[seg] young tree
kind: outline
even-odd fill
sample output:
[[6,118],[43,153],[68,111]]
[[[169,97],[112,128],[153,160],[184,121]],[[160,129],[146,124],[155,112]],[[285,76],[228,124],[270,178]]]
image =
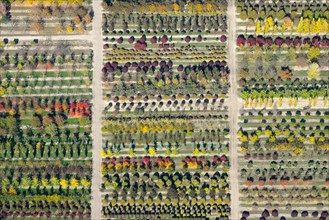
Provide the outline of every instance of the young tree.
[[312,63],[309,67],[308,74],[308,78],[312,79],[316,79],[320,74],[320,69],[318,64],[316,63]]
[[319,47],[315,47],[313,46],[309,49],[308,54],[308,58],[310,61],[314,61],[314,59],[318,58],[320,55],[320,49]]

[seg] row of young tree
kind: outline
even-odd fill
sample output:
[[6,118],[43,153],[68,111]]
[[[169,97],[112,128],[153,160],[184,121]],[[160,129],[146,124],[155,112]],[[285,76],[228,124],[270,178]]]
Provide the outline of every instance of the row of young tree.
[[295,2],[283,5],[282,1],[278,1],[278,4],[259,3],[247,2],[237,4],[237,10],[241,19],[244,20],[250,19],[254,21],[260,19],[264,20],[269,17],[271,17],[280,21],[285,18],[289,18],[294,20],[295,24],[300,18],[317,19],[321,17],[329,19],[329,11],[327,7],[326,8],[326,3],[321,2],[308,4],[306,3],[299,3]]
[[137,15],[131,14],[127,16],[126,15],[112,14],[104,14],[103,17],[103,30],[107,33],[114,33],[115,30],[121,30],[125,33],[136,32],[142,33],[151,31],[155,33],[160,32],[169,32],[184,33],[191,30],[196,31],[218,31],[227,32],[227,27],[226,16],[222,15],[216,15],[208,16],[200,15],[184,16],[180,17],[167,15],[166,16],[160,15],[155,16]]
[[[329,216],[328,211],[311,211],[303,210],[305,211],[300,211],[300,216],[304,218],[319,218],[319,220],[327,220],[325,219]],[[267,209],[265,209],[261,212],[259,220],[266,220],[266,218],[279,218],[280,212],[280,210],[274,209],[273,208],[271,212]],[[299,211],[295,210],[291,210],[290,215],[289,219],[287,214],[285,211],[283,214],[280,218],[280,220],[283,220],[290,219],[290,217],[295,218],[297,218],[299,215]],[[242,216],[240,220],[247,220],[250,215],[250,212],[248,211],[243,211],[242,214]],[[291,206],[290,204],[289,208]]]
[[133,12],[149,14],[155,13],[156,14],[196,14],[200,13],[207,14],[212,14],[219,13],[226,10],[228,5],[227,0],[221,0],[217,1],[211,0],[204,1],[196,0],[191,1],[181,0],[174,0],[166,2],[158,1],[159,0],[151,1],[134,1],[136,0],[123,1],[103,0],[102,5],[103,9],[108,12],[115,13],[119,13],[123,11],[128,14]]

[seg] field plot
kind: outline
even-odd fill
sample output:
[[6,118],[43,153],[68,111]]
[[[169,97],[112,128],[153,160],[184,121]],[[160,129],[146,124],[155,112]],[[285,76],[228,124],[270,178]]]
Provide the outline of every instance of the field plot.
[[[91,100],[92,65],[93,57],[92,46],[89,41],[79,40],[66,40],[62,35],[55,38],[44,36],[54,33],[50,29],[36,36],[30,36],[33,32],[27,31],[25,37],[15,33],[22,32],[23,27],[19,25],[8,31],[3,22],[22,21],[18,14],[17,1],[10,5],[6,1],[2,1],[0,6],[3,10],[3,4],[7,4],[9,11],[2,15],[1,25],[0,52],[0,169],[1,176],[0,187],[0,218],[20,218],[24,219],[55,218],[73,218],[90,219],[90,212],[92,163],[91,114],[92,105]],[[21,9],[23,17],[33,12],[30,5]],[[49,24],[45,22],[46,30]]]
[[328,2],[324,1],[305,1],[295,2],[269,1],[262,3],[255,1],[238,1],[236,2],[237,10],[237,50],[239,66],[238,72],[239,77],[240,94],[245,107],[240,111],[240,129],[238,133],[241,152],[239,156],[241,219],[324,219],[328,218],[329,196],[328,191],[329,175],[328,171],[329,143],[328,135],[329,131],[328,78],[328,47],[329,39],[327,38],[329,17]]
[[80,0],[76,1],[62,1],[58,0],[52,1],[45,0],[39,1],[27,0],[23,1],[19,0],[13,1],[5,0],[0,2],[0,33],[4,36],[15,36],[38,35],[42,34],[50,36],[57,35],[64,35],[62,34],[70,35],[83,34],[92,30],[91,24],[93,15],[91,0],[84,1]]
[[229,166],[228,152],[229,148],[228,134],[229,130],[227,103],[230,70],[227,65],[227,42],[226,1],[206,1],[202,4],[196,2],[192,3],[171,1],[165,3],[153,1],[142,3],[118,1],[104,1],[103,27],[104,41],[103,51],[104,65],[102,72],[103,90],[105,106],[103,124],[103,161],[102,165],[103,183],[102,187],[103,197],[103,218],[133,218],[160,217],[164,219],[181,218],[197,218],[218,217],[228,219],[230,215],[230,200],[228,176]]

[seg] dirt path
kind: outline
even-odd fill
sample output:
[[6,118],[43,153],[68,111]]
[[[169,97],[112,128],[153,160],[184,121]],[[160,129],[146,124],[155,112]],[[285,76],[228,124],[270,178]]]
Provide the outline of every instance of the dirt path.
[[94,105],[93,112],[92,128],[93,148],[92,152],[93,154],[92,195],[91,208],[91,219],[101,219],[101,206],[102,206],[100,189],[102,180],[101,169],[101,153],[100,155],[102,144],[101,121],[102,111],[104,107],[103,105],[101,75],[102,59],[102,15],[101,0],[93,0],[93,8],[94,12],[93,27],[92,36],[88,38],[91,39],[93,43],[94,58],[93,69],[93,101]]
[[228,62],[231,73],[230,74],[230,85],[231,85],[228,105],[229,105],[230,131],[230,155],[231,165],[230,170],[231,198],[231,220],[239,220],[239,192],[238,169],[238,141],[237,137],[238,125],[238,119],[239,111],[242,106],[239,98],[237,84],[237,78],[236,51],[236,45],[235,41],[236,37],[236,28],[235,11],[234,0],[229,1],[228,12],[228,26],[229,30],[228,53]]

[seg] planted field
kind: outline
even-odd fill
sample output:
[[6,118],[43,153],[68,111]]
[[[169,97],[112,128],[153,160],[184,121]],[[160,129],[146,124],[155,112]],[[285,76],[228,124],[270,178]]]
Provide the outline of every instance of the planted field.
[[[229,86],[229,69],[227,65],[227,42],[226,1],[217,2],[209,1],[203,4],[181,2],[181,4],[151,2],[144,5],[131,2],[115,2],[104,1],[103,28],[104,34],[102,79],[105,106],[103,124],[103,161],[102,166],[103,182],[102,186],[103,198],[102,216],[109,218],[144,218],[149,215],[166,219],[175,218],[203,218],[215,216],[227,219],[230,215],[230,200],[228,176],[229,166],[229,126],[226,100]],[[144,15],[138,9],[145,8]],[[120,12],[123,7],[126,13]]]
[[0,219],[156,219],[283,220],[287,219],[326,220],[329,216],[329,57],[329,0],[165,0],[0,0]]
[[[63,36],[54,37],[36,36],[29,36],[34,34],[45,35],[53,33],[49,20],[44,22],[44,32],[35,32],[28,27],[30,23],[24,24],[27,30],[22,32],[22,20],[29,18],[29,22],[34,22],[30,15],[35,10],[47,9],[47,5],[33,6],[21,1],[10,4],[5,1],[0,3],[0,9],[6,4],[7,14],[3,15],[1,22],[0,55],[0,149],[0,168],[2,175],[0,183],[0,218],[90,218],[91,211],[90,200],[92,169],[91,108],[92,108],[91,97],[92,65],[93,59],[92,44],[88,41],[65,40]],[[19,21],[17,26],[12,29],[8,29],[7,23]],[[71,13],[63,11],[61,15],[63,19]]]
[[239,157],[240,173],[240,187],[241,219],[286,219],[290,218],[325,219],[328,215],[328,185],[329,181],[328,164],[329,141],[328,136],[329,129],[328,124],[328,37],[328,4],[322,1],[308,2],[286,2],[273,1],[262,4],[253,1],[236,1],[237,9],[236,17],[239,25],[237,29],[237,57],[240,63],[238,71],[239,77],[240,93],[244,106],[240,113],[240,128],[238,132],[241,153]]

